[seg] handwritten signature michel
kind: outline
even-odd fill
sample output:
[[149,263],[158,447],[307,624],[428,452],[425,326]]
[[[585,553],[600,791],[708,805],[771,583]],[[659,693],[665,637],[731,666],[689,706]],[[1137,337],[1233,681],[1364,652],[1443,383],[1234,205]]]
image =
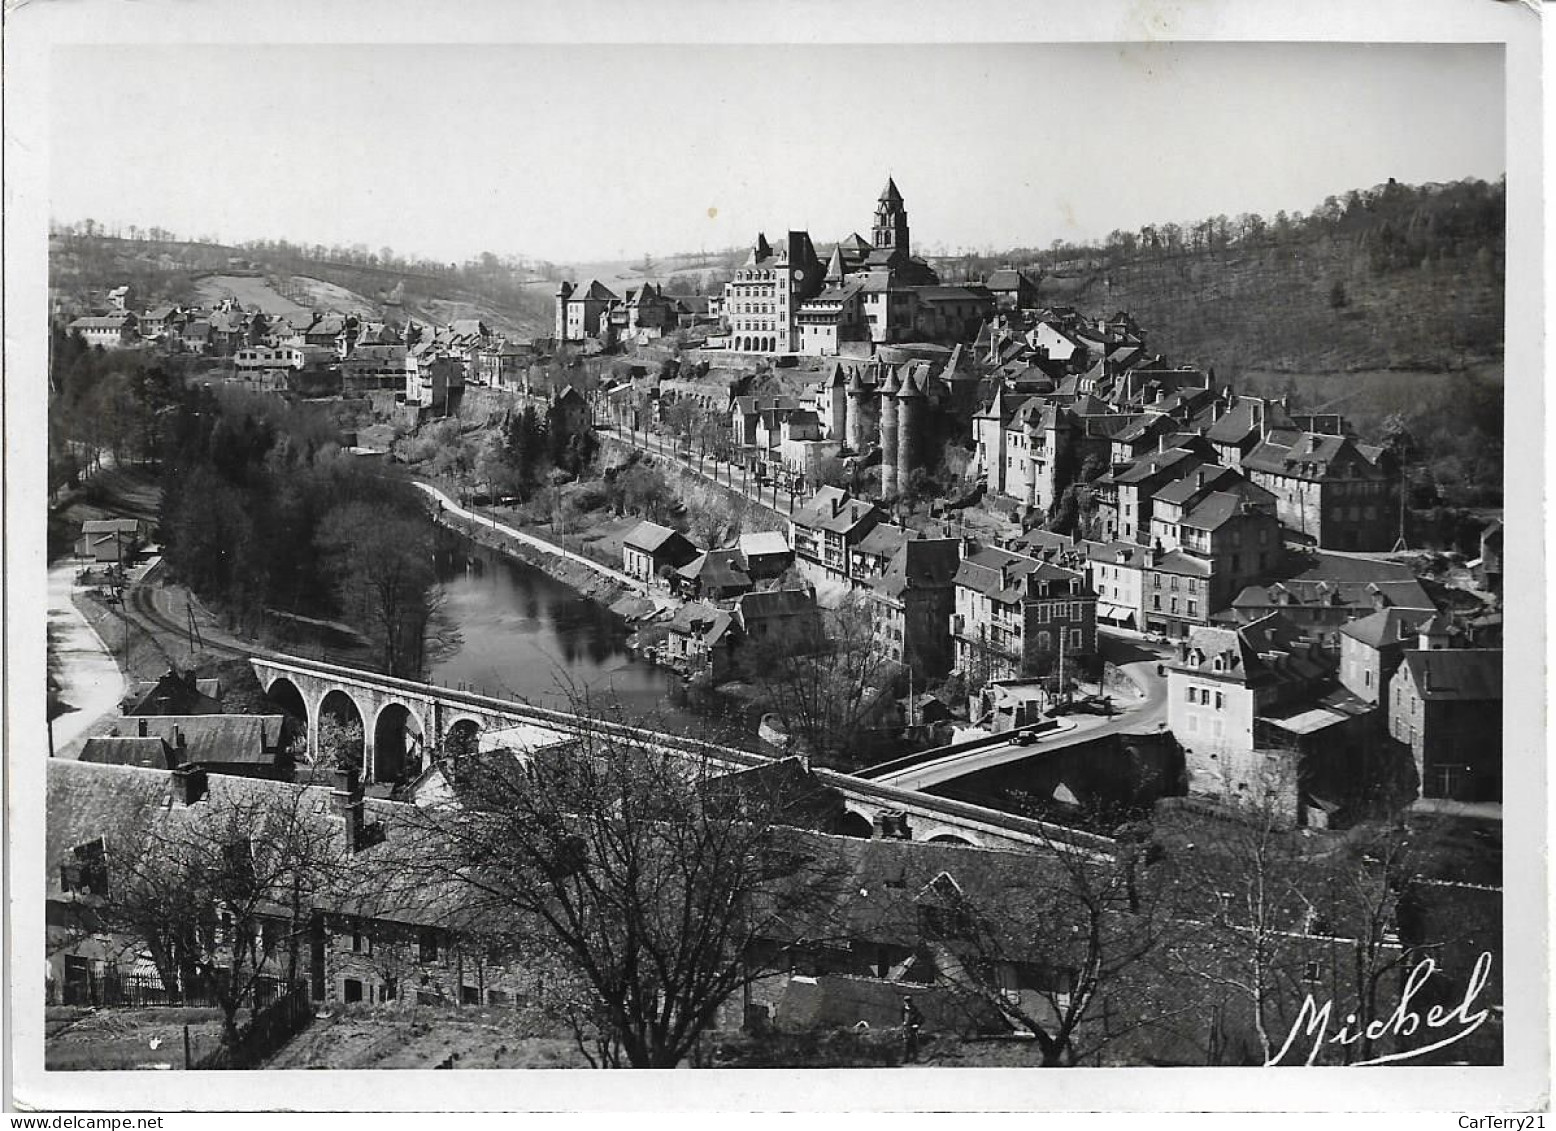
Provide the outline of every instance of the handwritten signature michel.
[[1348,1013],[1337,1029],[1333,1028],[1334,1003],[1328,1000],[1321,1004],[1308,993],[1280,1050],[1266,1063],[1266,1067],[1292,1063],[1286,1059],[1295,1049],[1299,1056],[1306,1040],[1310,1042],[1303,1065],[1313,1066],[1326,1045],[1347,1047],[1365,1040],[1378,1041],[1391,1037],[1405,1039],[1419,1036],[1425,1043],[1353,1063],[1353,1067],[1407,1061],[1451,1045],[1469,1036],[1490,1018],[1491,1007],[1473,1008],[1489,981],[1493,958],[1488,951],[1478,957],[1460,1001],[1450,1007],[1435,1004],[1422,1013],[1415,1002],[1438,968],[1432,958],[1425,958],[1410,969],[1392,1013],[1360,1026],[1355,1013]]

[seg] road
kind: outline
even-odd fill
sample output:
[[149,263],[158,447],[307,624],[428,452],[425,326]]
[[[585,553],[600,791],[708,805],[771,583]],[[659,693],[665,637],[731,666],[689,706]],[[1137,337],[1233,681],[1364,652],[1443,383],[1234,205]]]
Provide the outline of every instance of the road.
[[1166,679],[1158,673],[1158,665],[1171,654],[1169,646],[1153,644],[1137,637],[1098,633],[1104,656],[1115,664],[1145,693],[1143,699],[1112,717],[1074,714],[1065,717],[1074,727],[1042,737],[1036,743],[1024,745],[1007,742],[951,754],[931,762],[914,765],[877,777],[872,775],[872,780],[901,788],[923,790],[981,771],[1030,758],[1039,757],[1112,734],[1153,734],[1166,726],[1167,708]]
[[635,432],[615,426],[609,431],[611,435],[639,449],[671,460],[707,481],[740,495],[782,517],[787,517],[804,504],[808,496],[804,492],[797,493],[782,489],[775,483],[760,487],[743,467],[708,456],[700,459],[680,450],[678,440],[653,433]]
[[52,748],[58,753],[70,746],[100,720],[116,712],[127,686],[108,647],[71,600],[77,566],[66,558],[49,569],[47,585],[49,651],[57,661],[56,675],[60,683],[59,698],[69,708],[52,721]]

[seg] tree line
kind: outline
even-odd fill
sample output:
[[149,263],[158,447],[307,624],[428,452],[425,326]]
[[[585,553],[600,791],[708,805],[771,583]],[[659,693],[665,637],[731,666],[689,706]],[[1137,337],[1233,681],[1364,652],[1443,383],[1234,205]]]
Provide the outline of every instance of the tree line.
[[168,415],[161,467],[162,502],[160,532],[166,564],[175,577],[220,606],[232,626],[251,633],[262,625],[267,608],[346,622],[359,630],[369,642],[371,662],[391,675],[417,679],[454,636],[442,616],[433,556],[435,527],[417,490],[390,466],[369,465],[341,448],[336,423],[327,410],[285,403],[235,389],[217,393],[203,386],[186,390]]

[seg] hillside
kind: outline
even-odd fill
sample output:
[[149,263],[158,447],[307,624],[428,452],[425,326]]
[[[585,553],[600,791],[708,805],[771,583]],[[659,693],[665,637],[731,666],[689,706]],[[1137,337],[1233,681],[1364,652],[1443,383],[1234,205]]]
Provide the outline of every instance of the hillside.
[[1472,180],[1410,187],[1393,181],[1328,197],[1307,213],[1218,215],[1186,223],[1146,224],[1137,231],[1114,230],[1104,242],[1078,246],[1056,241],[1046,249],[1023,247],[997,254],[936,257],[935,266],[947,283],[981,280],[998,267],[1019,266],[1040,277],[1040,301],[1100,314],[1127,309],[1148,332],[1147,346],[1174,361],[1214,367],[1221,378],[1253,371],[1304,374],[1386,370],[1456,371],[1479,365],[1499,366],[1502,358],[1505,240],[1505,184]]
[[62,313],[84,312],[102,305],[106,290],[125,283],[132,287],[132,305],[140,309],[163,303],[208,304],[234,294],[244,306],[257,305],[269,313],[289,315],[310,307],[378,314],[396,290],[409,317],[442,323],[457,318],[480,318],[497,332],[521,340],[550,334],[553,324],[553,287],[517,261],[499,261],[495,257],[464,265],[430,265],[364,255],[359,263],[350,249],[301,249],[282,242],[237,246],[174,239],[162,232],[155,238],[128,238],[104,234],[83,224],[56,231],[50,237],[50,284],[55,309]]
[[1193,253],[1158,259],[1141,257],[1089,272],[1046,276],[1038,289],[1042,301],[1101,311],[1127,310],[1148,330],[1147,346],[1172,360],[1214,367],[1218,374],[1236,378],[1242,371],[1325,372],[1390,369],[1454,370],[1500,358],[1503,316],[1501,275],[1476,265],[1463,272],[1436,265],[1376,274],[1354,249],[1334,240],[1299,245]]

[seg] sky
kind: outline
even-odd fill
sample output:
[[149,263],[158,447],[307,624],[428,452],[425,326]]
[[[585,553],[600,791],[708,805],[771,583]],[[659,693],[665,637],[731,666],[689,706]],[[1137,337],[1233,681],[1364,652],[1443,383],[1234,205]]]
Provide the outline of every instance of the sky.
[[484,252],[569,263],[728,248],[799,227],[823,243],[870,227],[875,202],[889,174],[905,195],[916,251],[935,254],[1104,238],[1112,229],[1246,212],[1308,211],[1329,195],[1383,183],[1494,179],[1506,171],[1503,59],[1500,46],[1198,43],[732,47],[547,45],[57,46],[51,66],[49,207],[52,219],[167,228],[182,235],[351,245],[460,262]]

